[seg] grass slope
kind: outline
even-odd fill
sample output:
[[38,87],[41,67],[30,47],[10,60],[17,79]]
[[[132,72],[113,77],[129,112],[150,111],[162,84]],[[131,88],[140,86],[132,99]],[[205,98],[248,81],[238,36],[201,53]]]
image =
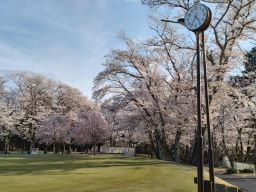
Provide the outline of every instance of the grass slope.
[[140,192],[191,192],[196,191],[196,185],[192,183],[196,172],[195,168],[187,166],[172,164],[169,162],[149,159],[145,157],[125,157],[118,155],[98,155],[96,156],[78,155],[0,155],[0,180],[1,192],[89,192],[129,192],[133,191]]

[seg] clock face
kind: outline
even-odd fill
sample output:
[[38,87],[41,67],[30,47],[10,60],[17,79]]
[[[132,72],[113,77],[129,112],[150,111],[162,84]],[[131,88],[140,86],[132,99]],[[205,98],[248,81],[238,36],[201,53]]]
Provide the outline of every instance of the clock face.
[[201,31],[207,28],[210,22],[210,17],[211,17],[209,8],[202,4],[195,4],[186,12],[184,20],[185,25],[189,30],[194,31]]

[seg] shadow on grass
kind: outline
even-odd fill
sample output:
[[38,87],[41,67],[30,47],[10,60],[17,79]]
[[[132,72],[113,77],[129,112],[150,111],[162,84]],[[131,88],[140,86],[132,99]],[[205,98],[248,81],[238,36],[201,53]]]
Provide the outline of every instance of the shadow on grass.
[[123,167],[127,167],[131,168],[138,169],[142,168],[142,166],[158,166],[162,164],[170,164],[169,162],[163,161],[154,160],[143,157],[126,157],[118,155],[100,155],[96,156],[80,155],[22,155],[0,155],[0,175],[14,175],[35,174],[33,175],[42,174],[50,175],[63,174],[69,174],[69,172],[79,169],[88,168],[100,168]]

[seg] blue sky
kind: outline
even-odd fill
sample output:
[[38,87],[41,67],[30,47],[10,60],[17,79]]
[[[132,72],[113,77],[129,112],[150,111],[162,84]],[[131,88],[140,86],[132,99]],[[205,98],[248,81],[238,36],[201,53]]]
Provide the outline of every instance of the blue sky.
[[147,7],[141,5],[140,0],[7,0],[9,1],[0,0],[0,68],[0,72],[5,73],[11,71],[28,71],[43,74],[53,79],[62,81],[79,89],[87,96],[91,98],[94,77],[103,69],[102,64],[105,60],[104,56],[108,54],[112,48],[120,48],[122,45],[117,36],[120,31],[125,31],[127,35],[141,39],[143,39],[150,35],[150,30],[148,26],[149,20],[149,11]]

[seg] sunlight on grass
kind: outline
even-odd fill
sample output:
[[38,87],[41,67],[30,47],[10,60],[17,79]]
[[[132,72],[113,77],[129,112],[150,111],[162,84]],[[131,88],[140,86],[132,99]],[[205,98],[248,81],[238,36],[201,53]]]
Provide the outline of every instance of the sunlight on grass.
[[150,159],[145,157],[125,157],[117,155],[99,155],[95,156],[81,155],[13,155],[6,156],[0,155],[0,178],[1,192],[33,192],[82,192],[128,192],[132,191],[147,192],[191,192],[196,191],[196,185],[192,182],[196,172],[195,167],[186,166],[163,161]]

